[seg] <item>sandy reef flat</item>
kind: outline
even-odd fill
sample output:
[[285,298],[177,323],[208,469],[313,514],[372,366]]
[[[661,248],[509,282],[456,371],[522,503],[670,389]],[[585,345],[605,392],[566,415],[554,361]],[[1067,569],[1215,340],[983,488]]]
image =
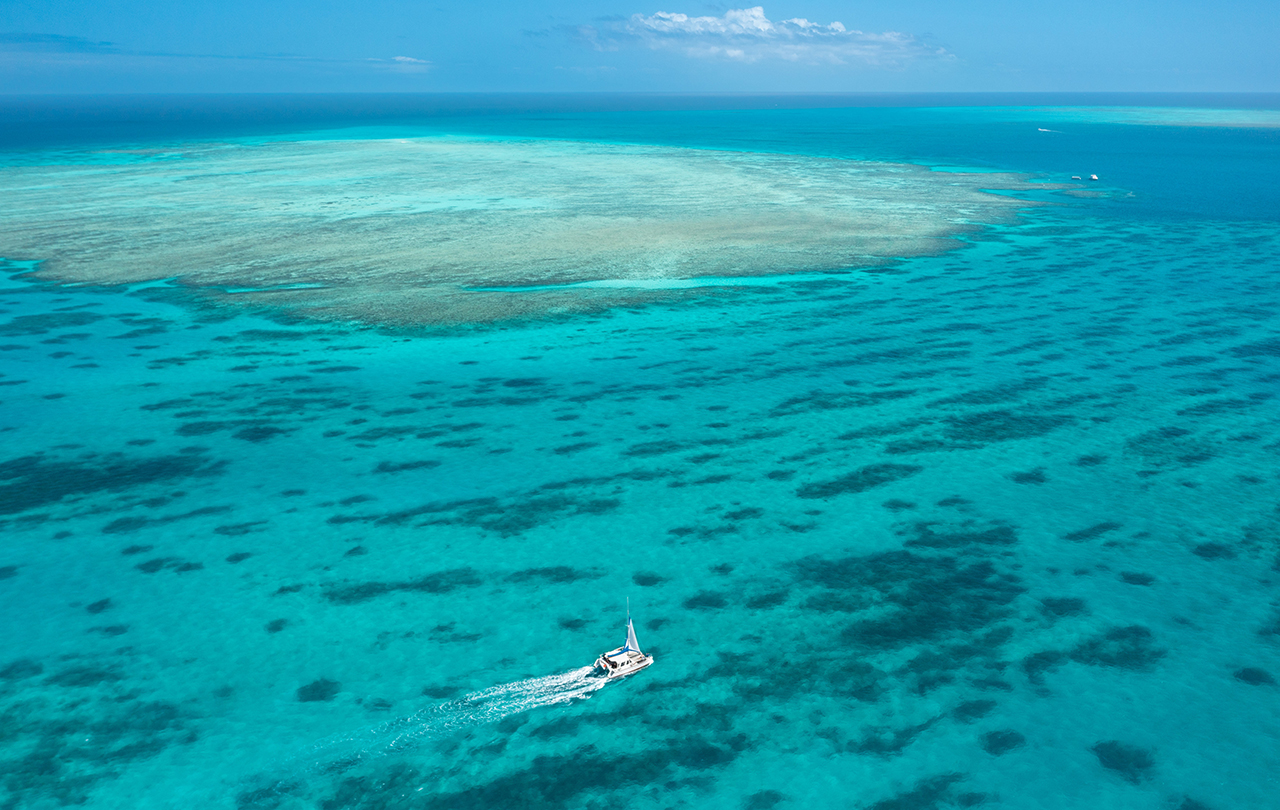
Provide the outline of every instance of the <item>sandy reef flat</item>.
[[[173,278],[210,296],[281,307],[312,318],[403,324],[465,323],[593,309],[654,298],[658,293],[625,287],[626,282],[840,270],[885,264],[895,258],[941,253],[960,244],[950,237],[985,223],[1005,220],[1026,203],[984,189],[1028,189],[1025,179],[1009,174],[937,172],[907,164],[754,153],[561,141],[435,137],[410,139],[281,141],[193,144],[171,150],[110,150],[52,165],[14,166],[0,171],[0,191],[9,202],[0,215],[0,240],[12,258],[41,259],[41,276],[57,281],[120,285]],[[483,288],[563,285],[600,279],[625,282],[611,289],[510,293]]]

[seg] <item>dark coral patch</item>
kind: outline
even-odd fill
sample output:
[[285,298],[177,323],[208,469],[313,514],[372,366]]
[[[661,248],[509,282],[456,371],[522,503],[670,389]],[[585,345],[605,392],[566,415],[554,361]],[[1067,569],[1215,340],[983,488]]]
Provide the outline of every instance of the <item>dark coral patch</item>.
[[539,387],[547,385],[547,378],[543,377],[532,377],[530,378],[512,378],[502,381],[504,387],[516,388]]
[[928,558],[901,551],[841,560],[805,559],[796,564],[800,580],[824,585],[835,590],[878,591],[884,606],[891,609],[879,616],[855,622],[842,631],[845,640],[876,648],[888,649],[937,639],[954,632],[967,633],[981,630],[1011,615],[1008,606],[1023,590],[1014,576],[999,573],[986,561],[964,566],[953,558]]
[[1241,358],[1280,357],[1280,338],[1272,338],[1227,349],[1229,353],[1236,357]]
[[918,523],[914,527],[916,537],[907,541],[904,545],[932,548],[956,548],[974,545],[1009,546],[1018,543],[1018,537],[1012,527],[1002,525],[983,531],[966,530],[960,527],[940,531],[934,528],[938,524]]
[[1063,663],[1068,658],[1065,653],[1054,650],[1047,650],[1034,653],[1027,656],[1021,661],[1021,666],[1029,681],[1033,684],[1039,685],[1044,683],[1044,673],[1053,670]]
[[872,604],[864,595],[839,591],[823,591],[809,596],[801,605],[802,609],[823,613],[841,612],[846,613],[856,613],[866,609]]
[[506,577],[506,582],[521,583],[535,580],[548,583],[559,584],[572,583],[581,580],[600,578],[600,573],[577,569],[567,566],[551,566],[549,567],[532,568],[514,572]]
[[263,530],[269,521],[263,520],[218,526],[213,529],[216,534],[226,536],[239,536]]
[[301,702],[323,702],[332,700],[340,691],[341,686],[339,682],[324,678],[319,679],[297,689],[297,699]]
[[1277,682],[1267,671],[1254,667],[1246,667],[1235,671],[1233,675],[1236,679],[1250,685],[1258,686],[1263,685],[1273,685]]
[[178,562],[178,558],[166,557],[161,558],[155,558],[139,564],[134,567],[139,571],[149,574],[154,574]]
[[786,799],[785,795],[778,791],[774,790],[763,790],[752,794],[746,798],[743,806],[744,810],[771,810],[780,804]]
[[1129,783],[1138,784],[1148,777],[1155,764],[1152,751],[1114,740],[1098,742],[1091,749],[1103,767],[1116,772]]
[[688,609],[698,609],[702,610],[713,609],[720,609],[728,606],[728,601],[723,593],[712,591],[702,591],[690,597],[683,602],[684,607]]
[[[745,742],[736,738],[716,745],[698,737],[685,736],[678,739],[652,741],[643,752],[613,757],[604,756],[593,746],[588,745],[562,755],[536,756],[526,768],[500,776],[476,786],[430,796],[432,810],[466,810],[493,807],[537,810],[578,806],[581,796],[617,788],[621,785],[661,785],[666,775],[683,771],[694,775],[726,766],[734,761]],[[405,766],[397,770],[366,779],[347,779],[324,807],[374,808],[370,796],[409,795],[422,783],[422,775]]]
[[1206,560],[1227,559],[1235,558],[1236,553],[1231,547],[1221,543],[1211,542],[1197,545],[1191,552]]
[[1114,522],[1104,522],[1089,527],[1068,533],[1063,538],[1073,542],[1082,542],[1096,538],[1102,535],[1116,530],[1122,528],[1122,524]]
[[42,455],[27,456],[0,463],[0,480],[15,482],[0,487],[0,514],[13,514],[60,501],[67,497],[107,491],[114,492],[186,477],[222,474],[223,463],[209,463],[200,453],[186,453],[176,455],[145,458],[128,458],[120,454],[90,456],[74,462],[51,460]]
[[1079,598],[1071,597],[1048,597],[1041,600],[1042,611],[1047,615],[1058,618],[1083,615],[1088,612],[1085,601]]
[[1082,643],[1071,652],[1071,659],[1089,665],[1114,667],[1137,670],[1145,670],[1150,668],[1166,654],[1153,646],[1153,635],[1148,628],[1138,625],[1113,628],[1100,635]]
[[233,438],[255,443],[259,443],[273,438],[279,435],[286,434],[292,431],[270,425],[253,425],[242,429],[233,434]]
[[952,716],[957,720],[963,723],[972,723],[990,713],[997,705],[995,701],[989,700],[973,700],[962,703],[952,710]]
[[380,462],[374,469],[375,473],[389,474],[421,469],[430,469],[440,466],[441,462],[436,460],[420,460],[414,461],[395,463],[387,461]]
[[622,455],[632,457],[652,457],[672,453],[691,448],[697,446],[691,443],[672,440],[660,440],[658,441],[638,443],[622,451]]
[[105,534],[120,534],[133,532],[142,529],[152,522],[149,518],[141,517],[126,517],[119,518],[105,525],[101,531]]
[[790,593],[789,590],[784,588],[763,593],[752,597],[747,600],[746,606],[751,609],[770,609],[784,604],[788,598]]
[[[336,516],[329,519],[330,523],[372,520],[381,525],[399,525],[419,517],[428,518],[421,525],[443,524],[473,526],[505,536],[517,535],[560,517],[570,515],[603,515],[615,510],[622,504],[617,498],[576,499],[562,494],[538,495],[505,501],[492,497],[479,498],[433,504],[400,511],[377,517],[352,517]],[[559,484],[541,486],[541,491],[567,488]],[[638,473],[628,477],[641,477]]]
[[983,444],[1040,437],[1075,420],[1069,416],[1018,413],[1006,410],[996,410],[948,418],[947,437],[960,441]]
[[125,634],[129,629],[128,625],[118,624],[120,625],[98,626],[90,628],[87,632],[97,633],[106,637],[113,637]]
[[220,431],[229,429],[241,423],[236,422],[206,421],[186,423],[178,427],[175,432],[181,436],[200,436],[209,435]]
[[954,395],[929,402],[925,407],[936,407],[950,405],[989,405],[1022,400],[1028,392],[1038,390],[1048,382],[1048,377],[1036,377],[1024,380],[1012,381],[985,388]]
[[964,449],[964,445],[959,445],[938,439],[924,438],[916,438],[914,439],[905,439],[888,442],[882,447],[882,451],[887,454],[902,455],[932,452],[950,451],[956,449]]
[[1159,465],[1172,465],[1193,466],[1209,460],[1214,457],[1215,453],[1211,446],[1195,439],[1192,431],[1174,426],[1167,426],[1150,430],[1126,440],[1125,446],[1127,451],[1141,457],[1151,463]]
[[0,669],[0,680],[19,680],[43,674],[44,669],[43,665],[36,661],[29,659],[19,659],[9,663],[4,667]]
[[832,480],[805,485],[796,490],[798,497],[811,499],[818,498],[826,498],[841,494],[858,493],[915,475],[923,470],[922,466],[886,463],[869,465]]
[[1037,485],[1046,483],[1048,479],[1044,472],[1044,468],[1037,468],[1027,471],[1010,473],[1008,477],[1016,483],[1022,484]]
[[1122,581],[1128,584],[1140,586],[1149,586],[1155,582],[1155,577],[1148,574],[1137,572],[1121,572],[1119,576]]
[[982,747],[986,752],[995,756],[1000,756],[1022,746],[1025,742],[1025,736],[1017,731],[1007,729],[989,732],[982,735],[981,740]]
[[101,320],[106,316],[79,310],[78,312],[51,312],[39,314],[16,316],[0,326],[0,336],[10,337],[42,335],[55,330],[69,329],[88,325]]
[[98,614],[112,607],[112,601],[109,597],[96,601],[86,606],[86,610],[91,614]]
[[48,684],[65,687],[86,688],[117,682],[123,678],[116,670],[86,666],[68,668],[51,676],[44,681]]
[[558,455],[572,455],[598,446],[598,442],[579,442],[554,448],[553,452]]
[[[123,693],[113,688],[106,694],[83,693],[50,702],[57,710],[49,709],[23,717],[23,713],[11,710],[5,714],[12,727],[6,729],[6,743],[20,745],[21,755],[8,760],[0,778],[0,796],[7,807],[57,806],[62,807],[82,806],[102,797],[93,794],[97,783],[120,776],[135,761],[153,757],[173,743],[190,743],[197,738],[193,730],[186,729],[182,709],[170,703],[136,700],[136,693]],[[15,725],[11,722],[21,717],[23,721]]]
[[479,586],[483,581],[472,568],[458,568],[432,573],[414,580],[398,582],[369,582],[347,586],[332,586],[327,588],[324,595],[328,600],[337,604],[355,604],[394,592],[414,592],[436,594],[447,593],[458,588]]
[[815,392],[790,398],[772,409],[774,415],[790,415],[802,413],[870,407],[911,397],[916,393],[916,389],[891,389],[869,392],[838,393]]
[[638,572],[632,575],[633,582],[637,585],[643,587],[650,587],[658,585],[666,581],[666,578],[651,572]]
[[870,806],[869,810],[939,810],[954,802],[953,785],[964,778],[960,773],[950,773],[920,780],[911,790],[877,802]]

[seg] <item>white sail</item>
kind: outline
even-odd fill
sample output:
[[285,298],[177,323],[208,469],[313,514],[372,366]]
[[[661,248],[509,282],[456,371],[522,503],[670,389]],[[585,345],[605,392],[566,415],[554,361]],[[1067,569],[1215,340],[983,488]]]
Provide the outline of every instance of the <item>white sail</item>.
[[624,649],[637,652],[641,652],[635,633],[633,623],[628,615],[627,628],[627,640]]

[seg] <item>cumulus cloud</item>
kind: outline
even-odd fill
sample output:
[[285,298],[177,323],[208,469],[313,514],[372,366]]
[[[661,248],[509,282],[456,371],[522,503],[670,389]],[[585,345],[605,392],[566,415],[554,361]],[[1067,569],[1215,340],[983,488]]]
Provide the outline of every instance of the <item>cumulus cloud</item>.
[[814,64],[854,64],[896,68],[922,59],[951,59],[952,55],[909,34],[896,32],[870,33],[848,28],[840,22],[816,23],[803,18],[795,18],[774,22],[766,17],[763,7],[757,7],[729,10],[722,16],[691,16],[682,13],[659,11],[651,15],[635,14],[624,21],[612,22],[600,27],[580,26],[575,29],[578,36],[599,50],[613,50],[625,44],[640,44],[651,49],[673,50],[691,57],[749,62],[773,59]]

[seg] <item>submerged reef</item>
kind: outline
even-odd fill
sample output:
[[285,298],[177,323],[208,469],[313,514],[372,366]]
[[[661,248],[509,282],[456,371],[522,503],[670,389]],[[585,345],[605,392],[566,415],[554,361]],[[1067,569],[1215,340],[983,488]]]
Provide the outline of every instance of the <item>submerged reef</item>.
[[[605,307],[670,295],[673,280],[840,270],[884,264],[894,258],[939,253],[959,244],[947,238],[981,223],[1001,221],[1029,203],[983,191],[1029,187],[1015,175],[935,172],[913,165],[768,154],[556,141],[508,141],[426,136],[410,139],[198,144],[124,163],[86,154],[83,164],[23,165],[0,170],[0,191],[9,202],[0,213],[0,241],[9,255],[41,260],[40,276],[63,281],[119,284],[174,279],[218,301],[273,306],[312,318],[406,324],[477,322]],[[563,289],[582,282],[603,282],[597,287]]]

